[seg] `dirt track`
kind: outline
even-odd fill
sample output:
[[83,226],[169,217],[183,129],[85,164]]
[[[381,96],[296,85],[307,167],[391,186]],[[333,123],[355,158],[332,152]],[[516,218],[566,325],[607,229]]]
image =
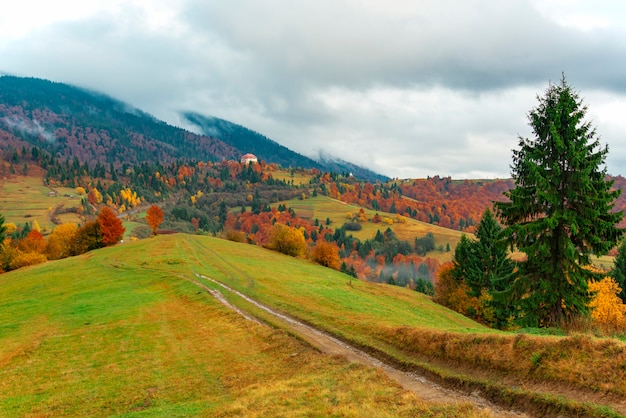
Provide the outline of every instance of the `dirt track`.
[[[345,343],[326,333],[278,312],[219,282],[203,275],[196,274],[198,277],[216,284],[220,286],[228,292],[232,293],[270,314],[281,322],[290,331],[321,351],[326,354],[343,356],[350,361],[381,369],[391,378],[399,383],[404,389],[412,391],[425,401],[437,403],[471,403],[476,405],[495,416],[514,417],[526,417],[526,414],[514,411],[506,411],[490,403],[476,394],[469,395],[465,393],[444,388],[415,373],[405,372],[384,363],[362,351],[350,345]],[[214,290],[195,280],[192,282],[213,295],[219,302],[232,309],[247,319],[259,323],[261,322],[254,317],[229,303],[218,290]]]

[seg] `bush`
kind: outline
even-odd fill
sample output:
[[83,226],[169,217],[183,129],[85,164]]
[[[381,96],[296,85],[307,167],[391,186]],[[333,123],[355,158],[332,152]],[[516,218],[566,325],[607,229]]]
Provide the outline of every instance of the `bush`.
[[334,269],[339,269],[340,263],[339,252],[339,248],[333,243],[328,242],[324,240],[320,240],[317,244],[313,251],[313,260],[321,265]]
[[294,257],[303,256],[306,252],[307,244],[303,234],[301,231],[283,224],[275,223],[270,231],[268,248]]
[[343,224],[342,228],[347,231],[359,231],[362,229],[362,225],[358,222],[347,222]]

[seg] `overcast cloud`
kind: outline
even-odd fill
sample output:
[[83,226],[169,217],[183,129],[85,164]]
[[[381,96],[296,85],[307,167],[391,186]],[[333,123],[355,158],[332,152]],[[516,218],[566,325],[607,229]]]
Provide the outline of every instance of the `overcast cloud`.
[[551,81],[558,81],[562,71],[584,99],[603,143],[609,144],[608,172],[626,175],[626,3],[619,1],[525,0],[497,1],[488,0],[426,1],[402,0],[318,0],[314,1],[266,0],[97,1],[59,0],[55,2],[24,0],[4,5],[0,20],[0,71],[18,75],[40,77],[99,90],[176,125],[187,127],[177,113],[186,109],[223,118],[255,130],[302,154],[312,155],[321,150],[393,177],[422,177],[439,174],[457,178],[508,177],[512,150],[517,144],[517,135],[530,136],[526,115]]

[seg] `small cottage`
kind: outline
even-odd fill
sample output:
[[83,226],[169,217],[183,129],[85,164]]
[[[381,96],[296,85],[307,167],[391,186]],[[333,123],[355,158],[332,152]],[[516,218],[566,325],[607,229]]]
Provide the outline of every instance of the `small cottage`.
[[259,161],[258,160],[257,158],[254,154],[248,153],[241,157],[241,163],[247,164],[253,162],[255,163]]

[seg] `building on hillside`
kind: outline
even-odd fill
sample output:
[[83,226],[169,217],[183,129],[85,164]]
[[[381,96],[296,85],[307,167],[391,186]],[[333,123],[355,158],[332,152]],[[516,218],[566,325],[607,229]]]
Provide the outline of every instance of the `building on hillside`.
[[241,163],[247,164],[253,162],[255,163],[259,161],[258,160],[257,158],[254,154],[248,153],[241,157]]

